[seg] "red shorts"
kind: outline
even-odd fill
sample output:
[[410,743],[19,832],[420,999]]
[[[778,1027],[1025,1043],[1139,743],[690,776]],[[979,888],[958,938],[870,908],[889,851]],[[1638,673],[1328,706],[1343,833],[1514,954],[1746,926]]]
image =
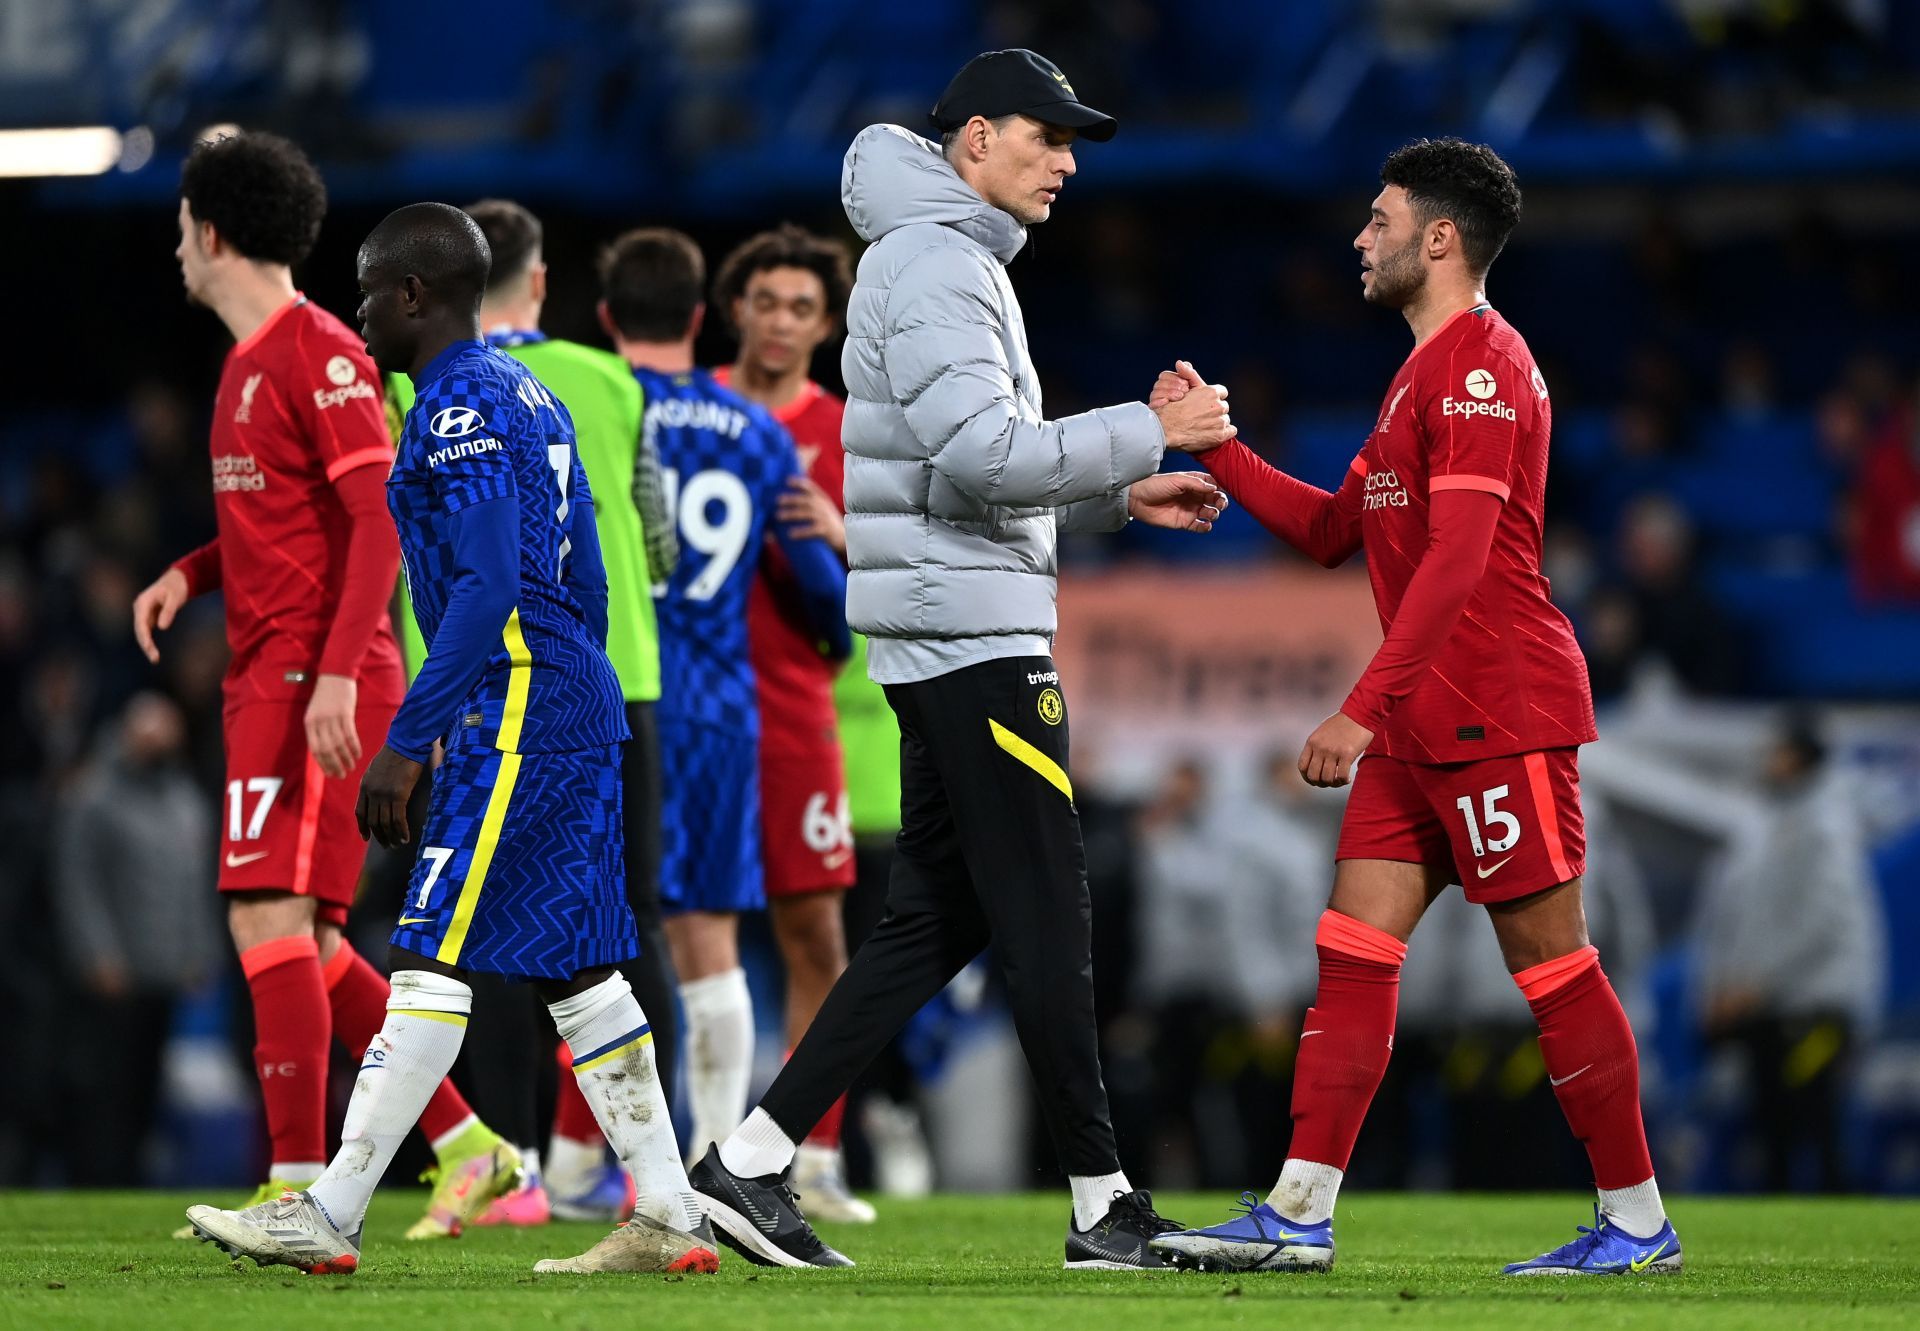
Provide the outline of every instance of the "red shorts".
[[1343,821],[1336,858],[1394,860],[1447,868],[1462,885],[1469,901],[1482,904],[1510,900],[1569,881],[1585,872],[1585,844],[1575,748],[1560,748],[1447,765],[1414,764],[1382,755],[1367,755],[1360,761]]
[[813,892],[846,890],[854,884],[855,871],[842,752],[837,743],[800,749],[770,751],[763,743],[760,760],[762,837],[765,891],[769,897],[794,896]]
[[250,700],[227,706],[223,720],[227,759],[218,886],[220,891],[281,890],[318,899],[320,920],[344,926],[357,890],[368,847],[358,833],[355,808],[361,774],[383,743],[397,705],[371,702],[358,708],[355,719],[363,750],[360,764],[347,779],[327,779],[310,754],[304,728],[307,701]]

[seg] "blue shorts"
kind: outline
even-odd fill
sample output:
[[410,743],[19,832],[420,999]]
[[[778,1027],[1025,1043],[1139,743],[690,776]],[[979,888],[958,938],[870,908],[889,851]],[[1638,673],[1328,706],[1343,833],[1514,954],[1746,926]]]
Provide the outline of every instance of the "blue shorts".
[[711,726],[661,717],[659,726],[663,781],[661,899],[665,912],[709,911],[737,913],[765,908],[761,845],[758,745]]
[[434,775],[430,808],[417,840],[421,850],[412,870],[392,945],[457,967],[521,978],[567,979],[592,966],[622,964],[638,954],[637,932],[625,890],[619,747],[607,746],[576,751],[515,754],[480,748],[450,754]]

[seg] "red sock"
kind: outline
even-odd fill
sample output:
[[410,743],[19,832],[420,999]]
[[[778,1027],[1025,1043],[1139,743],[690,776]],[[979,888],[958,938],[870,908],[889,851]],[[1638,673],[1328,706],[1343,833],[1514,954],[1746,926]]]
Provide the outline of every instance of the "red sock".
[[841,1144],[842,1130],[848,1097],[844,1094],[836,1099],[813,1129],[809,1132],[804,1140],[806,1145],[837,1150]]
[[1294,1130],[1287,1156],[1346,1169],[1362,1121],[1388,1065],[1396,1016],[1399,976],[1407,945],[1383,931],[1331,910],[1322,914],[1316,933],[1319,973],[1315,1002],[1306,1015],[1296,1063],[1292,1102]]
[[1540,1026],[1540,1048],[1557,1097],[1571,1129],[1588,1152],[1598,1189],[1635,1187],[1653,1177],[1639,1097],[1637,1046],[1629,1022],[1598,960],[1596,947],[1590,946],[1525,970],[1513,975]]
[[[816,1125],[807,1134],[802,1144],[836,1151],[841,1143],[843,1125],[847,1103],[847,1096],[843,1093],[829,1108]],[[786,1058],[791,1058],[793,1051],[790,1047],[786,1052]]]
[[553,1134],[578,1142],[597,1143],[604,1137],[591,1108],[579,1088],[577,1079],[572,1073],[572,1056],[569,1048],[563,1040],[557,1047],[556,1060],[562,1074],[558,1079]]
[[329,1033],[326,997],[315,937],[303,935],[272,939],[241,952],[240,961],[251,994],[256,1028],[256,1068],[265,1106],[274,1165],[326,1163],[326,1083]]
[[[390,988],[388,981],[343,939],[338,950],[324,967],[324,977],[332,1010],[334,1036],[358,1060],[384,1025]],[[419,1118],[420,1127],[431,1143],[460,1125],[474,1113],[448,1077],[441,1082]]]

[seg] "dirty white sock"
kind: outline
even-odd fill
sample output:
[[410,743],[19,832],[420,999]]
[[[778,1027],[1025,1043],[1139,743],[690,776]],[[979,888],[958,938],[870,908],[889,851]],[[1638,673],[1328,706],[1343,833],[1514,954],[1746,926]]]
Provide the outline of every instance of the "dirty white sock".
[[635,1211],[686,1232],[699,1224],[700,1213],[680,1158],[668,1107],[657,1073],[651,1030],[626,978],[617,973],[585,992],[549,1005],[558,1032],[573,1053],[573,1074],[603,1133],[634,1180],[637,1196]]
[[1300,1224],[1316,1224],[1330,1220],[1344,1172],[1329,1165],[1289,1157],[1284,1163],[1282,1174],[1267,1199],[1267,1204],[1282,1217]]
[[426,971],[404,970],[391,975],[386,1021],[364,1055],[346,1113],[339,1152],[308,1191],[339,1230],[350,1238],[361,1230],[370,1198],[399,1146],[454,1063],[463,1041],[471,1006],[471,989],[461,981]]

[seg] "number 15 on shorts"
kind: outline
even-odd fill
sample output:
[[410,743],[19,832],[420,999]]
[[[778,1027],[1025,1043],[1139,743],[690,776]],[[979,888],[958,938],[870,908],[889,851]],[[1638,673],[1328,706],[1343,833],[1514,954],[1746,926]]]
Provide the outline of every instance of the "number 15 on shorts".
[[[1520,820],[1512,813],[1499,807],[1499,802],[1510,796],[1510,785],[1501,785],[1485,790],[1481,795],[1482,814],[1477,818],[1474,798],[1463,794],[1455,802],[1462,815],[1474,855],[1478,858],[1490,853],[1500,854],[1512,849],[1521,838]],[[1496,827],[1504,829],[1498,836],[1492,835]]]

